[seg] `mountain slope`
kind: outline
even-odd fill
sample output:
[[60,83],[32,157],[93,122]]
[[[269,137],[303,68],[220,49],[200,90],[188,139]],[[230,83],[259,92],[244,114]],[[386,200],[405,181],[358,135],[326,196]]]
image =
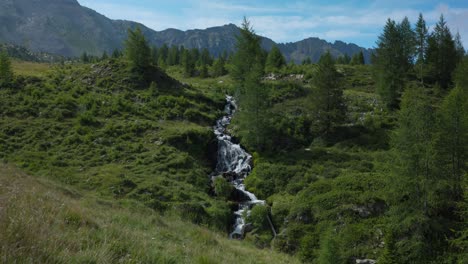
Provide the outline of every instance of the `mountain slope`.
[[258,250],[252,244],[228,239],[225,234],[214,232],[174,216],[164,216],[149,209],[136,202],[123,200],[118,201],[99,198],[90,193],[77,191],[71,187],[62,185],[43,179],[27,175],[13,166],[0,164],[0,238],[0,256],[3,263],[178,263],[300,263],[295,258],[268,250]]
[[[189,48],[208,48],[211,54],[217,56],[225,51],[232,53],[235,49],[235,38],[239,31],[238,27],[232,24],[200,30],[193,30],[183,31],[175,29],[169,29],[157,32],[135,22],[120,20],[112,20],[88,8],[82,6],[75,0],[0,0],[0,42],[10,43],[23,46],[35,52],[44,52],[68,56],[78,56],[85,52],[95,55],[101,55],[103,51],[110,52],[115,49],[121,49],[126,33],[127,28],[134,28],[139,26],[142,30],[152,45],[160,46],[164,44],[182,46]],[[333,44],[317,38],[312,38],[294,43],[278,44],[281,50],[288,60],[300,62],[309,56],[315,62],[325,50],[329,50],[336,56],[347,54],[351,56],[362,50],[368,62],[370,55],[370,50],[359,47],[353,44],[348,44],[338,41]],[[276,43],[270,39],[262,37],[263,47],[268,50]]]

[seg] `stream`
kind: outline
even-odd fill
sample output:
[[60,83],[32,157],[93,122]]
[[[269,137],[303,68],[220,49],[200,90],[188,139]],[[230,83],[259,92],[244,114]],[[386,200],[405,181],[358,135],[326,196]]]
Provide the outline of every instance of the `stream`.
[[218,141],[217,165],[215,170],[211,175],[213,182],[216,177],[222,176],[232,184],[239,194],[240,198],[238,202],[238,208],[234,213],[235,219],[235,223],[229,237],[232,239],[241,239],[244,237],[245,231],[247,225],[245,217],[249,215],[253,206],[257,204],[265,204],[265,201],[257,199],[257,197],[252,193],[245,190],[244,180],[250,173],[252,169],[251,165],[252,161],[252,156],[243,149],[239,144],[235,144],[232,142],[232,138],[227,132],[227,127],[230,123],[233,115],[237,108],[235,99],[231,96],[226,96],[227,103],[224,110],[225,110],[226,115],[217,121],[214,131]]

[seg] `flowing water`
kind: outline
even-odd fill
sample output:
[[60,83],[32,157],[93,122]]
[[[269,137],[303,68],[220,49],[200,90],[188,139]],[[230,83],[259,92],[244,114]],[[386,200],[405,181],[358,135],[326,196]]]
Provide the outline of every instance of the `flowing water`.
[[249,215],[252,207],[257,204],[263,204],[266,202],[258,199],[254,194],[245,190],[244,179],[250,174],[251,170],[252,156],[248,153],[238,144],[234,144],[231,137],[227,132],[227,127],[230,123],[232,117],[237,108],[236,103],[233,97],[227,95],[226,99],[227,103],[225,107],[225,112],[227,115],[218,120],[214,128],[214,132],[218,141],[217,165],[215,171],[212,175],[212,180],[221,175],[227,179],[235,188],[242,195],[242,199],[240,199],[238,209],[235,213],[235,223],[230,238],[243,238],[245,232],[246,222],[245,217]]

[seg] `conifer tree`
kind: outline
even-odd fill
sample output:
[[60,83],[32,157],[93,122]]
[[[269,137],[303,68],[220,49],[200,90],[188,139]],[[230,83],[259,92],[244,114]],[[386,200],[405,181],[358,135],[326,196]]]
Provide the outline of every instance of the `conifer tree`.
[[400,64],[405,60],[401,57],[404,53],[400,38],[401,38],[399,27],[394,20],[388,19],[383,32],[377,41],[378,46],[373,57],[373,62],[375,66],[375,76],[377,84],[377,91],[383,101],[388,108],[391,109],[397,108],[401,91],[402,92],[405,85],[405,67]]
[[285,66],[286,65],[286,61],[283,55],[279,49],[276,45],[274,45],[268,55],[266,61],[265,71],[268,72],[272,72],[274,73],[279,71],[281,67]]
[[101,60],[105,60],[109,58],[109,57],[106,51],[104,51],[101,57]]
[[427,60],[430,67],[431,76],[433,76],[435,82],[445,89],[451,85],[452,74],[458,61],[456,48],[455,47],[455,43],[443,15],[442,14],[439,21],[436,25],[434,31],[430,36],[428,40]]
[[468,159],[468,92],[468,87],[457,86],[445,98],[438,112],[438,116],[439,130],[437,146],[438,152],[438,158],[443,174],[447,179],[449,188],[445,189],[449,196],[454,201],[459,201],[462,197],[462,178],[467,168],[466,160]]
[[151,59],[151,63],[154,65],[158,65],[159,56],[158,52],[158,48],[156,46],[152,46],[151,48],[150,55]]
[[398,23],[397,29],[399,33],[400,47],[402,53],[401,53],[399,57],[401,61],[400,62],[400,66],[406,75],[411,69],[413,64],[414,58],[416,51],[416,36],[407,17],[405,17],[399,25]]
[[165,67],[163,66],[167,65],[167,61],[169,50],[169,49],[167,45],[168,44],[164,44],[159,48],[158,53],[158,65],[161,67]]
[[8,85],[13,79],[13,72],[10,59],[6,51],[1,51],[0,54],[0,87],[3,86]]
[[344,118],[344,112],[345,110],[343,96],[343,90],[339,82],[339,75],[336,70],[334,61],[331,54],[328,52],[320,58],[316,74],[313,80],[314,90],[312,98],[316,113],[317,127],[318,132],[327,135],[333,131],[334,127],[342,122]]
[[170,66],[178,65],[180,61],[179,47],[174,45],[169,49],[167,60],[167,65]]
[[302,61],[302,65],[308,65],[312,64],[312,62],[310,57],[308,57]]
[[424,263],[436,253],[432,248],[431,236],[437,237],[439,230],[434,229],[430,230],[431,217],[437,201],[437,187],[444,179],[436,178],[435,155],[435,112],[427,93],[422,87],[408,87],[403,94],[397,129],[392,136],[391,143],[396,157],[394,161],[394,172],[389,176],[388,190],[390,194],[389,202],[391,209],[392,222],[400,223],[396,232],[397,236],[407,236],[404,242],[397,247],[398,263]]
[[240,125],[247,133],[242,135],[247,145],[259,151],[264,150],[265,146],[267,129],[266,128],[266,101],[267,95],[266,88],[261,82],[264,68],[263,53],[260,44],[261,40],[252,29],[248,20],[245,17],[244,19],[240,33],[237,37],[237,41],[236,46],[237,50],[234,55],[232,69],[232,77],[237,82],[238,88],[237,94],[239,98],[240,112]]
[[125,43],[125,53],[126,57],[130,62],[131,66],[135,69],[141,71],[147,69],[151,65],[150,48],[147,41],[142,32],[140,28],[136,28],[135,30],[128,29],[128,37]]
[[[364,55],[362,51],[358,52],[360,53],[356,53],[355,56],[354,54],[350,62],[351,65],[364,65],[365,63]],[[343,58],[344,62],[346,61],[346,57]]]
[[219,77],[225,75],[227,72],[225,67],[226,61],[225,62],[225,57],[222,56],[216,60],[215,61],[213,65],[213,76],[215,77]]
[[116,59],[121,57],[121,53],[118,49],[114,49],[114,52],[113,50],[111,57],[112,55],[112,58]]
[[85,63],[89,63],[90,61],[90,59],[87,53],[85,52],[84,51],[80,58],[81,62]]
[[181,59],[181,63],[183,67],[184,71],[184,76],[187,77],[192,77],[194,73],[195,69],[195,62],[192,57],[192,53],[188,50],[184,49],[182,52]]
[[416,47],[417,59],[416,64],[418,65],[419,71],[419,76],[422,84],[424,84],[424,66],[426,62],[426,56],[428,41],[428,30],[426,26],[426,23],[424,19],[422,14],[420,12],[419,17],[416,26],[415,32],[416,34]]
[[454,41],[455,43],[455,48],[457,55],[457,63],[461,61],[464,57],[466,52],[463,46],[459,32],[456,33]]

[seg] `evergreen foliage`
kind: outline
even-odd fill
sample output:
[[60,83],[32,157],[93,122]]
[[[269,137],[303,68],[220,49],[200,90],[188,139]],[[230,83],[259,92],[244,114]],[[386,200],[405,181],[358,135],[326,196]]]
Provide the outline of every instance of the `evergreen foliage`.
[[135,30],[128,29],[128,37],[125,43],[125,53],[126,57],[130,62],[132,67],[139,71],[143,71],[147,69],[151,64],[151,51],[147,41],[142,32],[140,28],[136,28]]
[[238,89],[237,93],[240,98],[239,102],[241,110],[240,113],[240,125],[243,131],[248,132],[242,136],[247,145],[252,147],[257,150],[263,150],[265,147],[267,128],[266,129],[267,119],[266,105],[267,91],[265,85],[260,81],[263,76],[264,64],[264,57],[261,45],[261,39],[253,31],[248,20],[244,18],[242,27],[236,43],[237,51],[233,58],[232,73],[232,77],[237,81]]
[[332,132],[334,128],[342,122],[344,118],[344,112],[345,110],[343,96],[343,89],[340,85],[340,78],[335,66],[334,60],[329,52],[328,52],[322,56],[318,64],[318,68],[313,80],[314,90],[311,98],[316,117],[316,129],[319,134],[324,135],[328,135]]
[[374,59],[375,71],[377,86],[377,91],[386,106],[390,109],[397,108],[400,94],[403,90],[405,83],[405,73],[404,68],[399,64],[403,61],[402,56],[403,52],[401,44],[401,37],[398,25],[394,21],[389,19],[386,24],[383,32],[378,41],[378,47],[376,50]]
[[286,61],[284,57],[279,49],[276,45],[274,45],[269,53],[267,58],[266,61],[265,71],[270,73],[274,73],[278,72],[281,68],[282,67],[286,65]]
[[430,74],[432,77],[434,82],[438,83],[443,89],[447,89],[452,83],[452,74],[460,58],[457,58],[457,51],[455,46],[455,42],[444,18],[442,14],[440,19],[436,25],[433,32],[428,39],[427,62],[430,68]]
[[347,56],[346,55],[341,59],[339,64],[346,64],[350,63],[352,65],[363,65],[365,64],[365,60],[364,55],[362,51],[360,51],[360,52],[354,55],[353,56],[351,60],[347,63],[345,62],[349,59],[345,57]]
[[6,51],[1,51],[0,54],[0,87],[5,86],[6,86],[12,82],[13,78],[13,72],[10,59]]
[[419,17],[416,26],[415,30],[416,38],[416,49],[417,59],[416,64],[418,65],[419,69],[419,70],[418,74],[422,84],[424,84],[424,66],[426,63],[426,55],[428,43],[428,31],[425,20],[424,19],[422,14],[420,12]]

